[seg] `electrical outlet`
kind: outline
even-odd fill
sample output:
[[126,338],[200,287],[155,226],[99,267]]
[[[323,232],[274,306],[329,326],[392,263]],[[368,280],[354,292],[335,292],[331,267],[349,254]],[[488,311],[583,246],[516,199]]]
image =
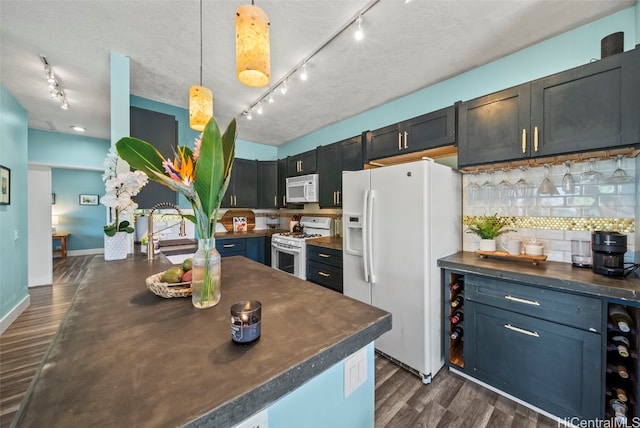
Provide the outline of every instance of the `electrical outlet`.
[[365,347],[353,354],[344,361],[344,393],[345,399],[354,391],[367,380],[367,349]]
[[266,409],[254,415],[234,427],[236,428],[268,428],[268,412]]

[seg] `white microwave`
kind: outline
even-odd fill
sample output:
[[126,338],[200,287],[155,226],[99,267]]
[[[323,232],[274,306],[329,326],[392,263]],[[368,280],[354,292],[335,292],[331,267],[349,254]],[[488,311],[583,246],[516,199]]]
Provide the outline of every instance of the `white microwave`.
[[319,201],[318,184],[318,174],[310,174],[306,175],[286,178],[286,199],[287,203],[306,203],[317,202]]

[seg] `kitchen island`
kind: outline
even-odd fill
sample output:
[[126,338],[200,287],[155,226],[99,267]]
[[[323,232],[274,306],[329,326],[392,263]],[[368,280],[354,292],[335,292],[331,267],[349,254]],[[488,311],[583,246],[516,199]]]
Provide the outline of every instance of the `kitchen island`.
[[[18,412],[13,425],[36,427],[105,426],[197,426],[230,427],[265,408],[269,411],[269,426],[322,426],[314,424],[345,422],[351,426],[373,426],[373,341],[392,327],[390,314],[241,257],[230,257],[222,260],[222,299],[214,308],[199,310],[192,307],[190,298],[164,299],[145,289],[144,278],[164,270],[170,265],[164,257],[149,260],[139,253],[121,261],[105,262],[101,256],[95,256],[65,318],[61,324]],[[232,343],[230,333],[230,305],[241,300],[259,300],[262,304],[262,335],[256,342],[246,345]],[[343,396],[342,360],[365,346],[367,353],[367,380],[348,397]],[[292,406],[303,412],[300,400],[324,414],[308,415],[309,420],[294,420]]]

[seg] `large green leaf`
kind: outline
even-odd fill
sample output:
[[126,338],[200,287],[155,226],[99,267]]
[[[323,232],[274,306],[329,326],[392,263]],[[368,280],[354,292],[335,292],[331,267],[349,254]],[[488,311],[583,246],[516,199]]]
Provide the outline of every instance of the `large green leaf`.
[[199,157],[196,164],[194,183],[194,188],[199,197],[204,212],[209,218],[219,205],[221,194],[228,184],[228,179],[235,148],[236,126],[234,118],[222,137],[216,120],[212,117],[204,129],[200,148]]
[[142,140],[131,137],[123,137],[116,144],[116,148],[119,156],[129,164],[132,168],[144,172],[150,179],[164,184],[155,172],[164,175],[164,169],[162,165],[164,159],[161,153],[154,147],[150,144]]

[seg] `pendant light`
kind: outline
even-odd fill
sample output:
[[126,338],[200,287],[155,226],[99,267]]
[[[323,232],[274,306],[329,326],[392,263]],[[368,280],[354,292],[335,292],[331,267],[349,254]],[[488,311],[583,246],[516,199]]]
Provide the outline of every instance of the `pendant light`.
[[189,92],[189,119],[190,127],[197,131],[203,131],[206,125],[213,115],[213,96],[211,90],[203,86],[202,85],[202,4],[202,0],[200,0],[200,86],[191,86]]
[[235,29],[236,27],[236,66],[237,76],[240,82],[248,86],[255,87],[263,87],[269,84],[270,80],[270,49],[269,22],[267,14],[261,9],[255,5],[252,0],[252,4],[239,7],[236,12]]

